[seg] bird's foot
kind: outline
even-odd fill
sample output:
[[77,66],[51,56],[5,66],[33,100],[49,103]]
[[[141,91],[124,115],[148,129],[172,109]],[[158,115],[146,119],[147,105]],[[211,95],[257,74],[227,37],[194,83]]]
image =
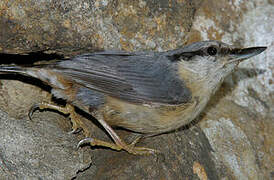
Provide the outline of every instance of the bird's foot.
[[30,120],[35,110],[40,109],[40,110],[47,109],[52,109],[60,112],[64,114],[69,114],[69,116],[72,122],[72,128],[73,130],[69,133],[76,133],[80,130],[83,130],[85,137],[89,137],[84,139],[79,142],[77,147],[79,147],[84,144],[88,143],[92,146],[99,146],[106,147],[119,151],[124,150],[131,154],[138,155],[149,155],[159,153],[159,151],[153,149],[142,147],[135,147],[136,143],[141,139],[141,136],[137,137],[131,144],[126,144],[103,119],[97,119],[110,135],[116,143],[111,143],[99,140],[93,138],[89,138],[91,134],[84,122],[83,120],[82,122],[80,115],[78,115],[75,111],[73,106],[69,104],[68,104],[64,107],[60,106],[50,103],[49,103],[44,102],[40,103],[33,105],[28,113]]
[[82,128],[76,128],[78,129],[74,129],[67,133],[70,134],[76,134],[82,131]]
[[32,106],[29,111],[29,113],[28,114],[30,121],[35,110],[37,110],[50,109],[55,110],[64,114],[69,114],[72,124],[72,131],[69,132],[69,134],[72,134],[80,132],[82,130],[84,130],[84,134],[87,136],[91,135],[90,134],[89,130],[86,129],[84,124],[81,120],[81,117],[75,111],[73,106],[69,104],[65,104],[67,105],[64,107],[51,103],[43,102],[42,103],[38,103]]
[[84,144],[90,143],[89,144],[92,146],[100,146],[109,148],[119,151],[124,150],[131,154],[138,155],[150,155],[158,153],[160,153],[160,152],[154,149],[147,148],[143,147],[135,147],[136,143],[141,139],[141,135],[140,137],[136,138],[132,143],[128,145],[122,141],[118,144],[111,143],[89,137],[82,140],[78,143],[77,148],[78,148]]

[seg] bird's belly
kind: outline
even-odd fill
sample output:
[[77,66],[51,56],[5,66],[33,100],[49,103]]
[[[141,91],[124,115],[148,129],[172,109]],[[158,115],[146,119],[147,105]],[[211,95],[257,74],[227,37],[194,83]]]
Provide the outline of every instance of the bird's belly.
[[160,133],[170,131],[178,128],[190,122],[199,114],[202,109],[200,100],[194,98],[191,102],[186,104],[173,106],[163,105],[154,106],[144,105],[140,105],[128,103],[117,99],[112,98],[108,98],[104,106],[100,108],[100,112],[107,123],[113,126],[117,126],[125,128],[134,131],[144,133]]

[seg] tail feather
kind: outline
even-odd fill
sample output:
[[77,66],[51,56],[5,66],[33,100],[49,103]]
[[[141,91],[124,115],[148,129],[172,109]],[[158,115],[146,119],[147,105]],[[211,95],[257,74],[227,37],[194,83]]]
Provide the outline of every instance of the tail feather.
[[62,88],[64,88],[62,84],[58,81],[56,75],[52,74],[47,71],[50,69],[40,70],[49,66],[47,65],[39,65],[23,66],[15,65],[11,64],[13,65],[0,65],[0,76],[1,78],[1,74],[21,74],[21,75],[30,77],[38,79],[49,85],[53,87]]
[[0,73],[16,73],[25,74],[26,72],[26,68],[20,66],[14,65],[0,65]]

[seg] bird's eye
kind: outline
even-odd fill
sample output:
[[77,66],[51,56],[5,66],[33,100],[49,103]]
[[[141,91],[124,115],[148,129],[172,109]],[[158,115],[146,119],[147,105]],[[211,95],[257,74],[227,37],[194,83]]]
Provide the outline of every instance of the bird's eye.
[[217,54],[217,48],[212,46],[210,47],[208,47],[207,50],[208,55],[213,56]]

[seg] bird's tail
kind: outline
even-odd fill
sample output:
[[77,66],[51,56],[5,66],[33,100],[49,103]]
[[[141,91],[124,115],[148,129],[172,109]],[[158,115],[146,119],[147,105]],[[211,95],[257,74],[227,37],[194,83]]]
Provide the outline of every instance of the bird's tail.
[[1,74],[21,74],[21,75],[30,77],[38,79],[49,85],[53,86],[54,87],[59,87],[63,88],[63,86],[58,82],[57,77],[58,76],[53,73],[49,73],[50,70],[47,65],[41,64],[43,65],[31,65],[27,66],[15,65],[11,64],[13,65],[0,65],[0,77],[1,79]]
[[30,75],[27,73],[27,69],[29,68],[25,67],[16,65],[0,65],[0,74],[10,74],[12,73],[17,74]]

